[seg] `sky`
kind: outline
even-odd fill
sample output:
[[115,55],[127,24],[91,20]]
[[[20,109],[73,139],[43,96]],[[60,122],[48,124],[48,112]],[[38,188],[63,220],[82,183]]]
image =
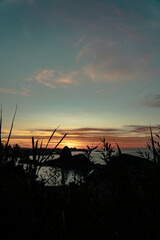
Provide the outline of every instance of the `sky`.
[[11,139],[12,144],[18,143],[22,147],[31,147],[31,136],[46,142],[54,129],[58,128],[49,146],[54,147],[66,132],[67,134],[60,147],[67,145],[71,147],[84,148],[88,145],[93,146],[102,144],[100,138],[104,137],[114,146],[117,142],[121,148],[140,148],[145,147],[149,133],[149,124],[157,133],[160,116],[160,0],[80,0],[0,0],[0,104],[2,108],[3,123],[2,128],[3,140],[7,138],[17,103],[17,112]]

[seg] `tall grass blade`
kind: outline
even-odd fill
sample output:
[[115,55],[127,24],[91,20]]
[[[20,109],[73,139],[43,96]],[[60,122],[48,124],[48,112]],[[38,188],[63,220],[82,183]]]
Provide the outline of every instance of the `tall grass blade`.
[[47,148],[54,134],[58,128],[59,126],[52,132],[52,133],[48,141],[44,150],[44,154],[40,161],[38,162],[40,163],[44,161],[46,156],[45,155]]
[[64,135],[57,144],[54,149],[55,151],[56,149],[60,143],[61,143],[68,133],[65,133]]
[[48,155],[44,160],[44,162],[48,160],[49,157],[53,154],[56,149],[66,136],[68,133],[65,133],[64,135],[57,144],[52,151],[51,155]]
[[122,152],[118,144],[119,143],[116,143],[118,151],[118,155],[122,155]]
[[150,128],[151,141],[153,154],[153,159],[156,164],[156,151],[154,143],[153,135],[151,125]]
[[50,137],[47,143],[45,148],[47,149],[48,146],[54,134],[58,128],[59,126],[53,131],[53,132]]
[[32,172],[35,176],[36,172],[36,165],[37,167],[36,160],[38,146],[38,140],[37,140],[35,145],[35,142],[34,137],[32,137],[32,144],[33,158],[33,170],[35,171]]
[[14,115],[12,121],[10,130],[7,141],[6,145],[6,149],[8,147],[11,135],[12,131],[15,118],[17,110],[17,104],[16,107]]
[[32,137],[32,145],[33,157],[33,161],[35,161],[35,148],[34,141],[34,137]]
[[[42,139],[40,147],[38,152],[38,156],[37,163],[39,164],[43,161],[44,157],[44,155],[41,159],[41,154],[43,147],[43,139]],[[41,166],[38,166],[37,169],[36,173],[38,176],[39,169],[40,171]]]
[[0,148],[1,150],[2,137],[2,108],[1,106],[0,117]]
[[34,137],[32,137],[32,143],[33,157],[33,161],[36,162],[36,158],[38,149],[38,141],[40,140],[35,141],[37,142],[35,143]]
[[40,161],[41,153],[42,151],[43,141],[42,139],[41,144],[39,149],[38,158],[38,164]]
[[39,140],[36,141],[35,152],[35,160],[36,162],[36,158],[38,151],[38,144]]

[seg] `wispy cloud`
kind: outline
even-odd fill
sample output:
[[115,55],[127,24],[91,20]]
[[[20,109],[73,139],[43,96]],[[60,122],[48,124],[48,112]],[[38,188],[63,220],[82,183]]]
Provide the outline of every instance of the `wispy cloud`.
[[[119,53],[119,49],[116,43],[112,42],[109,42],[103,45],[100,39],[98,46],[94,46],[94,44],[97,44],[98,40],[93,43],[87,45],[84,49],[80,50],[80,52],[77,57],[78,61],[84,57],[91,58],[91,62],[84,64],[80,67],[76,69],[61,70],[53,68],[40,70],[34,73],[31,77],[26,80],[31,81],[35,81],[40,84],[44,85],[51,88],[63,88],[77,86],[93,82],[99,83],[112,82],[119,82],[136,81],[144,79],[148,79],[152,76],[158,76],[160,70],[156,69],[150,69],[151,56],[148,54],[144,54],[131,58],[127,55]],[[103,89],[102,91],[97,91],[94,93],[102,93]]]
[[[77,45],[78,52],[76,57],[77,61],[87,62],[83,67],[84,73],[92,80],[96,82],[106,81],[115,82],[121,82],[141,80],[148,80],[152,77],[158,77],[160,73],[159,68],[159,64],[156,68],[153,64],[156,58],[156,53],[159,48],[159,35],[158,31],[160,18],[158,7],[156,11],[156,6],[155,2],[149,3],[135,1],[130,5],[130,1],[107,1],[104,3],[94,5],[98,8],[96,14],[102,13],[98,21],[94,21],[84,38],[82,33],[78,42],[83,43],[81,46]],[[86,33],[86,27],[83,32]],[[139,5],[139,9],[137,9],[137,5]],[[107,13],[105,15],[104,8]]]
[[2,93],[13,94],[17,94],[17,90],[12,89],[8,88],[0,88],[0,92]]
[[95,94],[100,94],[105,92],[103,91],[105,90],[102,89],[94,91]]
[[150,95],[145,97],[141,102],[142,105],[147,107],[160,108],[160,94],[156,94],[158,95]]
[[79,38],[75,44],[75,47],[77,47],[83,42],[86,37],[86,33],[84,34]]
[[63,87],[61,88],[74,84],[74,77],[76,73],[75,71],[62,71],[54,69],[45,69],[35,72],[32,77],[28,78],[27,81],[35,81],[39,83],[48,87],[54,88],[58,88]]
[[31,96],[31,92],[30,89],[22,86],[21,89],[22,90],[17,90],[9,88],[0,88],[0,91],[1,93],[12,94],[24,96]]
[[132,58],[126,51],[125,47],[119,45],[119,43],[113,42],[108,41],[100,39],[95,39],[83,46],[80,50],[77,56],[78,62],[82,58],[87,58],[91,59],[90,62],[83,66],[83,71],[85,75],[89,77],[92,81],[97,82],[103,82],[107,81],[114,82],[124,82],[134,80],[149,79],[150,76],[158,76],[158,69],[154,69],[151,67],[152,55],[149,53],[138,53],[138,55],[132,54]]
[[2,3],[7,5],[8,4],[18,4],[29,3],[33,3],[36,1],[34,0],[2,0]]
[[[149,79],[152,77],[157,77],[160,73],[158,64],[154,68],[154,56],[157,51],[157,45],[149,44],[159,38],[159,11],[156,12],[156,3],[149,3],[143,0],[140,2],[136,0],[131,4],[129,0],[123,1],[114,1],[110,0],[106,1],[97,1],[99,0],[88,1],[84,4],[80,1],[67,0],[69,1],[49,1],[49,4],[44,6],[41,2],[37,1],[38,9],[35,13],[33,19],[36,15],[40,21],[38,22],[44,21],[50,24],[53,23],[55,27],[62,22],[71,29],[74,27],[75,33],[73,39],[77,38],[74,44],[74,51],[77,50],[77,54],[75,57],[77,65],[75,69],[71,67],[67,70],[63,70],[63,66],[58,67],[60,70],[54,68],[48,69],[42,69],[33,74],[30,78],[45,86],[53,88],[69,87],[93,81],[97,83],[106,82],[119,82],[136,81]],[[4,0],[4,2],[11,2],[11,0]],[[29,2],[29,0],[22,0],[22,2]],[[13,0],[13,2],[21,2],[18,0]]]

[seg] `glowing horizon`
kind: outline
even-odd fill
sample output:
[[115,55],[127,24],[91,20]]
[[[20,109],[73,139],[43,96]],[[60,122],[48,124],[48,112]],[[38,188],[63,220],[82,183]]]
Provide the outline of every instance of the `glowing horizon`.
[[[101,139],[105,137],[107,142],[112,144],[113,147],[116,147],[116,143],[122,148],[146,148],[147,141],[150,135],[150,131],[149,126],[127,126],[122,129],[104,128],[89,128],[67,129],[57,129],[48,147],[50,148],[54,148],[64,135],[67,133],[67,135],[60,144],[57,148],[63,148],[65,145],[71,148],[75,148],[79,149],[81,148],[86,149],[87,145],[91,147],[98,146],[98,149],[102,147]],[[24,131],[13,131],[11,136],[10,143],[11,145],[17,144],[22,147],[32,148],[32,137],[39,141],[39,146],[42,141],[44,148],[52,133],[51,129],[31,129]],[[3,140],[7,140],[9,129],[2,132],[2,136]],[[157,133],[159,126],[152,126],[153,133]]]

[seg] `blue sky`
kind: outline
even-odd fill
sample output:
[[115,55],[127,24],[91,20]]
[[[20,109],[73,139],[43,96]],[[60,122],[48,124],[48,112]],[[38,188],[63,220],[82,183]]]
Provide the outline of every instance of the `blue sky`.
[[148,132],[149,121],[156,129],[160,116],[160,41],[160,0],[151,0],[132,1],[126,0],[91,0],[87,1],[59,0],[0,0],[0,7],[0,87],[0,103],[3,109],[3,120],[4,138],[6,138],[16,104],[18,105],[18,109],[15,122],[12,142],[17,142],[22,146],[30,146],[31,136],[47,138],[53,129],[60,125],[55,141],[66,131],[69,132],[64,144],[77,147],[98,142],[100,136],[106,136],[112,142],[118,141],[121,147],[131,147],[144,146]]

